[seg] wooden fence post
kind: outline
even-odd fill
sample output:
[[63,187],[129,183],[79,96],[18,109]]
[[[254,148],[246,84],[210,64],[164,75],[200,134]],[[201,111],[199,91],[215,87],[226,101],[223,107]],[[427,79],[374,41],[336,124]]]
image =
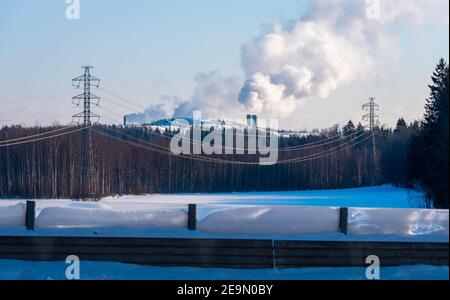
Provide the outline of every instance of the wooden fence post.
[[26,226],[27,230],[34,230],[35,228],[35,217],[36,205],[35,201],[27,201],[26,204]]
[[340,219],[339,232],[344,234],[347,235],[348,233],[348,222],[349,210],[346,206],[345,208],[340,208]]
[[192,231],[193,231],[197,229],[196,218],[197,212],[197,208],[196,204],[189,204],[188,209],[188,229]]

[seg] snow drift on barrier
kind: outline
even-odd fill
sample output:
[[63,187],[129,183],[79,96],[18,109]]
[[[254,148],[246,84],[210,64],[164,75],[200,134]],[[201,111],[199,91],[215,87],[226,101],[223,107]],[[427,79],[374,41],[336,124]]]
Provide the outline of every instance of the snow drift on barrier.
[[349,210],[348,233],[352,235],[369,235],[373,234],[386,235],[414,236],[427,235],[436,235],[449,236],[449,210],[405,209],[363,209],[351,208]]
[[[335,233],[339,231],[340,217],[339,208],[333,207],[285,206],[239,205],[209,205],[197,205],[197,227],[198,231],[210,234],[231,235],[272,235],[295,236],[312,234]],[[50,201],[37,201],[36,210],[36,229],[61,228],[102,228],[143,229],[147,230],[158,229],[187,229],[188,217],[187,205],[175,204],[158,204],[135,202],[118,201],[114,203],[107,202],[89,203],[60,200]],[[348,219],[348,234],[353,236],[378,235],[407,236],[427,236],[448,237],[449,233],[449,210],[441,210],[376,208],[350,208]],[[2,228],[25,228],[25,201],[0,201],[0,235]]]
[[20,227],[24,226],[25,222],[25,217],[26,211],[24,202],[18,202],[14,201],[3,203],[0,200],[0,228],[11,228]]
[[[339,209],[326,207],[262,206],[255,206],[253,207],[235,207],[216,209],[211,212],[198,222],[198,229],[203,232],[219,234],[275,234],[290,235],[337,232],[339,228]],[[209,209],[199,207],[200,211]]]
[[149,229],[156,228],[185,228],[187,221],[187,214],[183,208],[166,208],[149,206],[145,207],[141,205],[137,207],[131,204],[127,207],[122,206],[115,208],[101,202],[97,203],[69,202],[62,206],[52,206],[51,202],[44,203],[40,202],[37,207],[36,222],[36,228],[93,228],[108,227],[131,228]]

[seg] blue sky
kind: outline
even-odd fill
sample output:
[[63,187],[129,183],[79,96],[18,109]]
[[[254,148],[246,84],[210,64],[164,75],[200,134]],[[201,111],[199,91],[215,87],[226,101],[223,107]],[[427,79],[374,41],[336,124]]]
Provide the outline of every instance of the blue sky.
[[[40,123],[57,120],[63,123],[70,121],[69,117],[77,112],[77,108],[72,107],[70,97],[77,92],[70,89],[71,78],[81,75],[81,65],[94,65],[94,74],[101,78],[104,87],[143,106],[156,104],[162,95],[175,96],[186,100],[190,98],[195,87],[194,78],[198,72],[220,71],[225,76],[234,76],[244,79],[240,53],[242,45],[277,23],[285,24],[302,16],[309,6],[309,1],[293,0],[181,0],[153,1],[135,0],[129,1],[81,0],[81,19],[70,21],[65,18],[66,4],[64,0],[1,0],[0,5],[0,63],[2,70],[0,77],[0,101],[4,102],[0,117],[0,122],[12,119],[29,124]],[[284,127],[299,128],[325,127],[352,118],[357,119],[360,113],[360,106],[368,96],[376,96],[389,115],[402,114],[412,119],[421,115],[429,76],[435,64],[440,57],[448,58],[448,27],[427,23],[417,28],[397,26],[390,30],[395,31],[403,52],[399,54],[389,79],[357,83],[339,88],[324,99],[309,100],[296,112],[282,120]],[[106,107],[120,115],[131,111],[112,104]],[[124,81],[146,89],[137,89],[118,80]],[[119,118],[114,114],[97,111],[112,118]],[[42,96],[55,96],[50,99]]]

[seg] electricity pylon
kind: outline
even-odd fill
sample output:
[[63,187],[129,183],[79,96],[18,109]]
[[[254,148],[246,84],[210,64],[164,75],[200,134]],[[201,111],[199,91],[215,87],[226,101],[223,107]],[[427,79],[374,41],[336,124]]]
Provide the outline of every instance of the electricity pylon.
[[79,199],[93,199],[95,194],[94,191],[94,178],[95,174],[94,165],[93,147],[90,129],[92,125],[92,119],[96,118],[95,124],[99,121],[99,116],[91,111],[91,104],[98,106],[100,98],[97,96],[91,93],[91,85],[98,88],[101,80],[90,74],[90,70],[94,67],[88,66],[83,66],[85,74],[71,80],[74,87],[79,88],[83,85],[84,93],[72,98],[73,104],[79,106],[82,100],[83,102],[83,111],[73,116],[73,117],[79,125],[83,119],[83,126],[87,128],[82,133],[80,165],[80,174]]
[[369,128],[372,135],[372,148],[370,161],[369,166],[371,173],[372,184],[375,184],[376,180],[375,180],[377,172],[377,153],[376,148],[375,127],[379,120],[379,116],[374,113],[379,110],[379,105],[375,103],[375,98],[371,96],[369,103],[367,103],[362,106],[363,110],[370,112],[363,116],[363,121],[369,122]]
[[83,84],[84,90],[83,94],[81,94],[72,98],[73,104],[79,106],[81,101],[83,101],[83,111],[73,116],[74,120],[75,118],[78,124],[80,120],[83,119],[83,123],[85,127],[92,126],[91,118],[96,118],[98,123],[99,116],[91,112],[91,104],[98,106],[100,98],[97,96],[91,93],[91,86],[99,87],[100,81],[101,80],[90,74],[90,70],[94,67],[88,66],[84,66],[82,67],[85,71],[84,75],[82,75],[72,80],[72,85],[77,88],[80,88],[81,84]]
[[369,113],[363,116],[363,120],[365,121],[369,121],[369,127],[371,132],[373,133],[376,125],[376,121],[377,123],[379,119],[379,116],[374,113],[379,110],[379,105],[375,103],[375,99],[376,98],[372,97],[368,99],[370,100],[370,102],[363,105],[363,110],[369,111]]

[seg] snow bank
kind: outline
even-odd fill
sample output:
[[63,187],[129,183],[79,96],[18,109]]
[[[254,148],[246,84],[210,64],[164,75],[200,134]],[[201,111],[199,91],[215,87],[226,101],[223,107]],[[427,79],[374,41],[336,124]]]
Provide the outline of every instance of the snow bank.
[[[224,269],[208,268],[143,266],[113,262],[101,262],[81,261],[81,280],[202,280],[266,280],[270,281],[277,280],[366,280],[366,268],[314,268],[292,269]],[[64,261],[50,262],[37,262],[6,260],[0,260],[0,280],[67,280],[65,273],[67,266]],[[413,266],[389,267],[381,267],[381,280],[449,280],[449,266],[437,266],[415,265]]]
[[25,203],[17,202],[13,202],[8,205],[8,203],[0,203],[0,228],[4,228],[25,227],[25,216],[26,212]]
[[441,236],[449,236],[449,210],[443,210],[407,209],[359,209],[351,208],[349,211],[349,234],[354,235],[372,235],[370,234],[385,235],[414,236],[420,235]]
[[142,208],[134,210],[132,205],[128,208],[114,209],[107,205],[100,203],[90,203],[74,202],[64,206],[51,206],[51,204],[38,204],[36,223],[37,228],[87,228],[106,227],[129,228],[154,229],[157,228],[185,228],[187,223],[187,215],[185,209],[157,208]]
[[203,232],[221,234],[278,234],[282,235],[299,234],[326,233],[334,232],[338,231],[339,223],[339,208],[317,207],[294,207],[258,206],[253,207],[233,207],[212,212],[206,215],[198,224],[198,229]]

